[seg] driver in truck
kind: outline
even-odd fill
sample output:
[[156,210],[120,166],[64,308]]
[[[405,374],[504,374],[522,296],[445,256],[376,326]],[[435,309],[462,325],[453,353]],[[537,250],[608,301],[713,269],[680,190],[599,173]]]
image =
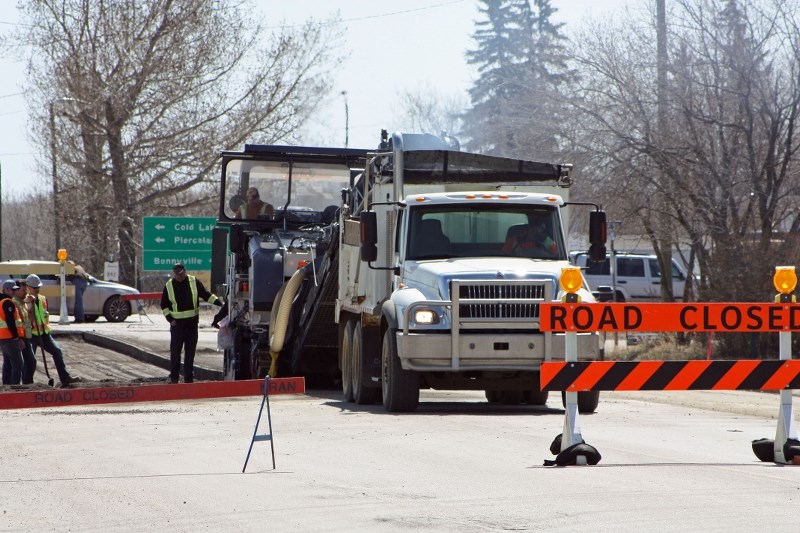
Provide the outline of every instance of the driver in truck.
[[507,238],[502,249],[503,253],[511,255],[526,255],[526,250],[535,249],[540,249],[554,255],[558,253],[558,246],[556,242],[547,235],[545,223],[539,220],[534,219],[530,219],[529,223],[523,226],[517,230],[517,226],[513,226],[509,229]]
[[261,200],[258,189],[254,187],[249,187],[246,192],[246,202],[240,206],[236,213],[235,219],[255,219],[259,218],[259,215],[266,215],[270,217],[274,217],[274,207],[270,204]]

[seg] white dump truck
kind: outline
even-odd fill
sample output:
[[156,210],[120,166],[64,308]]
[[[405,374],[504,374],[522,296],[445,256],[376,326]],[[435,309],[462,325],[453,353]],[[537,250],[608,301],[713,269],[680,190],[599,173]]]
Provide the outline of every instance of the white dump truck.
[[[296,149],[304,154],[286,155],[285,170],[297,165],[308,176],[327,174],[350,176],[331,229],[324,231],[310,222],[322,238],[297,236],[283,221],[261,221],[271,225],[250,250],[266,250],[274,263],[290,256],[300,240],[308,240],[309,264],[297,271],[274,297],[268,333],[253,349],[254,373],[302,374],[323,369],[341,379],[344,400],[361,404],[381,402],[389,412],[413,411],[418,406],[420,389],[483,390],[489,402],[509,404],[545,404],[548,394],[538,388],[541,361],[564,359],[564,335],[539,331],[539,302],[560,300],[559,278],[562,267],[569,266],[566,231],[569,186],[571,166],[495,157],[459,151],[452,140],[431,135],[395,133],[390,140],[385,133],[379,149],[363,154],[363,168],[353,167],[353,158],[340,158],[338,165],[330,155],[320,154],[315,164],[314,149]],[[596,208],[590,214],[590,240],[598,257],[604,256],[605,214]],[[597,334],[580,334],[577,349],[580,360],[596,360],[600,354]],[[579,410],[589,412],[597,409],[598,393],[579,393]],[[259,164],[248,154],[248,179],[256,178]],[[288,278],[285,262],[272,270]],[[579,295],[585,301],[593,300],[587,286]],[[288,204],[282,212],[292,214]]]

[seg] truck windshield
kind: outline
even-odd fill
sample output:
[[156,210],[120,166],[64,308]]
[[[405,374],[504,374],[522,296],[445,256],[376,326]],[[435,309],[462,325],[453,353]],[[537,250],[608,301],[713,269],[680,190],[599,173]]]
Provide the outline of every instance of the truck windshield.
[[[288,218],[313,218],[312,214],[318,214],[336,209],[340,203],[341,189],[348,186],[350,173],[350,169],[344,165],[314,163],[313,165],[296,162],[291,163],[284,161],[235,160],[228,161],[225,171],[225,214],[229,219],[260,220],[272,220],[281,219],[284,212],[289,213]],[[291,196],[289,187],[290,167],[291,169]]]
[[558,211],[555,207],[523,205],[482,205],[471,204],[467,209],[464,205],[452,206],[429,206],[409,209],[407,257],[414,260],[496,256],[503,257],[520,257],[564,260],[566,256]]

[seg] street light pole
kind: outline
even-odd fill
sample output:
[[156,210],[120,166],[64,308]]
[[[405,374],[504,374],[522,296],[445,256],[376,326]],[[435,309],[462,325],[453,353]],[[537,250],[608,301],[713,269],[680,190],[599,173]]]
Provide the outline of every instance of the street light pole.
[[58,198],[59,194],[58,189],[57,160],[56,141],[55,136],[56,132],[55,123],[55,114],[54,109],[55,101],[49,102],[49,116],[50,136],[52,184],[53,188],[54,225],[55,237],[55,247],[56,255],[61,246],[59,205]]

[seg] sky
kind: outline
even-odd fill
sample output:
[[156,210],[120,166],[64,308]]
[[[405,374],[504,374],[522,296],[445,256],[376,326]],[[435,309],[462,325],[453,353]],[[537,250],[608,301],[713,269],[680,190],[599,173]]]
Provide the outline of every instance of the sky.
[[[320,103],[320,108],[303,134],[301,145],[344,146],[346,131],[350,148],[374,148],[378,145],[381,129],[396,131],[395,125],[404,117],[399,101],[405,92],[423,90],[428,87],[445,94],[465,94],[475,78],[472,67],[466,63],[465,52],[474,48],[474,24],[480,17],[476,0],[404,0],[400,2],[377,2],[373,0],[255,0],[256,7],[263,13],[266,27],[279,26],[282,21],[298,26],[310,18],[325,19],[337,11],[345,26],[344,50],[348,57],[338,66],[332,94]],[[21,87],[24,81],[24,64],[20,60],[0,54],[0,170],[2,178],[0,194],[4,198],[16,196],[31,188],[40,190],[52,188],[49,175],[42,175],[36,160],[48,155],[37,153],[27,137],[27,109]],[[551,0],[551,5],[558,10],[553,18],[566,24],[567,30],[590,18],[598,18],[616,14],[636,0]],[[5,9],[0,16],[0,33],[10,32],[20,22],[16,9]],[[220,147],[208,147],[215,154]],[[349,112],[345,120],[345,104]]]

